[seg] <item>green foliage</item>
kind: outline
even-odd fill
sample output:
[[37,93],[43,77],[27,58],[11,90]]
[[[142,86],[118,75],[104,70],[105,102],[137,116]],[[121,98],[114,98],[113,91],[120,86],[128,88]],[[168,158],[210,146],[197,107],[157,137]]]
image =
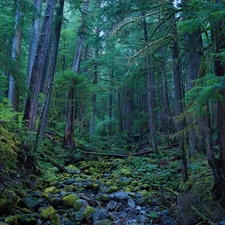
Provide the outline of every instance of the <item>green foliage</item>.
[[207,74],[206,76],[197,80],[196,83],[195,87],[188,91],[184,99],[184,102],[189,106],[187,112],[192,114],[196,117],[198,117],[207,113],[204,109],[206,108],[203,108],[209,104],[209,103],[214,101],[217,100],[224,101],[224,96],[221,95],[221,91],[225,89],[225,78],[223,77],[217,77],[212,74]]

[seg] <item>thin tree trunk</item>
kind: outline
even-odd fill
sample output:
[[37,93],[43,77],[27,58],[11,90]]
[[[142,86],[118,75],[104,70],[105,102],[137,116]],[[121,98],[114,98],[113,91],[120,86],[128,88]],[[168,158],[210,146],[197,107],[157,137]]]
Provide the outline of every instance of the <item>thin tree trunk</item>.
[[[175,120],[176,120],[175,124],[179,137],[179,145],[181,160],[181,168],[182,178],[183,182],[186,182],[188,178],[188,174],[187,165],[186,155],[184,145],[184,135],[182,130],[184,129],[184,120],[182,117],[183,109],[182,102],[182,91],[181,76],[181,72],[179,54],[178,41],[176,37],[177,37],[177,32],[176,21],[172,21],[174,22],[172,29],[172,33],[174,37],[174,39],[172,43],[172,56],[174,64],[173,66],[174,82],[174,91],[175,111]],[[179,115],[181,118],[178,119]],[[175,19],[175,14],[174,17]]]
[[[147,102],[148,120],[148,125],[150,138],[152,147],[154,152],[157,153],[159,151],[156,144],[155,135],[155,125],[153,121],[153,108],[152,89],[152,82],[151,78],[152,76],[150,66],[149,48],[146,51],[146,66],[147,80],[147,84],[146,88],[147,92]],[[143,14],[143,27],[145,44],[147,45],[148,44],[148,40],[147,27],[146,19],[144,16],[144,12]]]
[[[75,149],[74,132],[74,127],[73,129],[74,124],[75,114],[75,110],[76,86],[75,80],[72,80],[73,85],[70,89],[68,93],[68,99],[66,109],[66,120],[64,136],[64,143],[68,146],[70,146],[73,150]],[[83,0],[83,5],[81,17],[81,22],[79,30],[78,41],[77,40],[76,50],[74,58],[74,62],[72,68],[72,69],[75,73],[77,76],[80,72],[80,65],[82,57],[82,52],[84,40],[84,19],[85,15],[88,11],[88,8],[89,0],[85,0],[84,2]]]
[[[22,11],[21,13],[19,2],[16,2],[16,13],[15,18],[14,35],[12,45],[12,59],[15,60],[16,64],[18,64],[18,60],[20,55],[21,47],[21,28],[20,24],[22,16]],[[10,74],[9,86],[9,90],[8,94],[9,102],[13,107],[14,110],[18,112],[19,110],[19,72],[16,76],[16,74]],[[21,69],[17,68],[18,71]]]
[[[162,68],[162,101],[163,108],[162,115],[162,127],[163,131],[167,134],[165,136],[167,144],[169,145],[170,144],[169,135],[170,134],[169,121],[170,116],[169,111],[169,106],[168,93],[167,82],[167,78],[165,72],[165,64],[164,59],[163,57]],[[163,55],[165,53],[162,53],[162,57]]]
[[38,99],[40,91],[43,72],[44,68],[44,64],[47,52],[49,42],[51,34],[52,23],[53,21],[54,12],[56,1],[54,0],[48,0],[47,3],[45,11],[44,19],[43,19],[41,31],[39,37],[35,58],[32,69],[31,79],[30,80],[29,91],[28,95],[26,99],[25,107],[23,119],[30,131],[34,131],[35,129],[37,113],[38,103]]
[[[94,94],[96,93],[92,94],[92,107],[90,123],[90,136],[92,136],[94,131],[95,120],[96,108],[96,94]],[[96,61],[94,67],[93,80],[93,84],[95,85],[97,84],[98,74],[98,64]],[[98,48],[98,46],[95,50],[95,59],[97,62],[99,53]],[[99,33],[98,30],[97,28],[96,34],[98,37]]]

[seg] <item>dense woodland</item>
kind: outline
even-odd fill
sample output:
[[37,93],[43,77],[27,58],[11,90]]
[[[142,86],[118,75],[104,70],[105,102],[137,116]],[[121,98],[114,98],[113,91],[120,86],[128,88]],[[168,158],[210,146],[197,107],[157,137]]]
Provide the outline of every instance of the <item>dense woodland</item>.
[[188,182],[190,173],[189,171],[191,160],[201,153],[207,161],[213,178],[211,190],[213,198],[225,200],[225,78],[225,28],[224,24],[225,12],[225,2],[221,0],[183,0],[177,1],[153,0],[41,0],[6,0],[0,2],[0,105],[0,122],[2,127],[15,134],[28,149],[29,154],[41,155],[46,147],[57,144],[72,155],[79,155],[83,151],[95,154],[121,156],[148,151],[164,160],[170,149],[177,148],[180,165],[180,183]]

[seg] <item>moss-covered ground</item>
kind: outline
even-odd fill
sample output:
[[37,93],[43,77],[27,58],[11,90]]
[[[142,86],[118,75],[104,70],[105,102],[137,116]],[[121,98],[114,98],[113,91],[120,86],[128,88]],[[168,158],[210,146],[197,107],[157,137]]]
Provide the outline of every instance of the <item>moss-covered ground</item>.
[[[144,199],[149,205],[155,202],[159,203],[161,208],[170,209],[174,218],[176,218],[177,224],[213,224],[217,222],[225,220],[225,211],[220,202],[213,199],[211,193],[213,182],[213,176],[204,154],[197,154],[189,160],[189,180],[185,183],[181,183],[180,166],[180,162],[178,156],[178,149],[162,150],[163,156],[160,157],[154,154],[150,154],[146,156],[131,156],[123,159],[103,157],[96,156],[95,158],[90,157],[71,163],[71,159],[68,158],[70,154],[66,154],[64,148],[56,148],[47,146],[38,157],[39,166],[37,166],[36,161],[27,149],[11,134],[0,126],[0,211],[0,215],[8,216],[8,224],[18,224],[15,217],[10,216],[14,207],[18,207],[18,202],[32,189],[39,190],[43,198],[48,198],[49,194],[58,193],[58,183],[70,179],[76,179],[76,185],[69,186],[72,197],[68,195],[61,201],[73,207],[76,202],[76,209],[81,204],[73,193],[81,193],[90,190],[102,193],[100,197],[100,201],[107,201],[108,194],[121,190],[127,193],[141,193]],[[67,172],[62,172],[45,157],[46,154],[65,167]],[[94,209],[88,207],[85,212],[88,216]],[[42,212],[42,217],[45,217],[48,211],[53,208],[49,208]],[[37,175],[37,170],[41,170],[41,175]],[[152,211],[152,218],[157,217]],[[53,218],[58,221],[58,216]]]

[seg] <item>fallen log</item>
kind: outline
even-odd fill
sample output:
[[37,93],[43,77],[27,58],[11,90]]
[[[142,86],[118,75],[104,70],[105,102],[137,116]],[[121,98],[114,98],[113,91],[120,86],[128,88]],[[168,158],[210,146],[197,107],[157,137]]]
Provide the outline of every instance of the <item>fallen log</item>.
[[85,151],[81,151],[82,153],[87,154],[101,156],[111,157],[118,158],[126,158],[132,156],[140,156],[152,153],[155,153],[151,150],[149,151],[145,151],[137,153],[129,154],[112,154],[104,153],[100,153]]

